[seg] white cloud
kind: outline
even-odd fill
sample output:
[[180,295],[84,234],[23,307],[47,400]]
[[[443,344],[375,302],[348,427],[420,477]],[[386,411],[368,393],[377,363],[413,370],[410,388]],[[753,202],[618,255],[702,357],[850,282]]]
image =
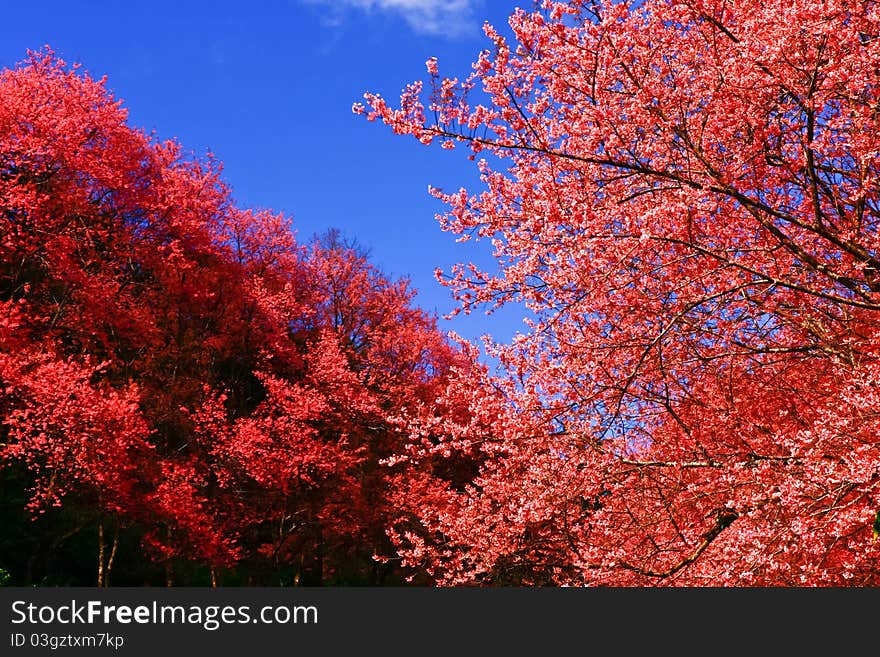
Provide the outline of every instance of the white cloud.
[[377,11],[398,14],[415,31],[423,34],[453,36],[460,34],[474,27],[473,9],[482,0],[304,0],[310,4],[320,4],[327,5],[335,12],[344,7],[369,12]]

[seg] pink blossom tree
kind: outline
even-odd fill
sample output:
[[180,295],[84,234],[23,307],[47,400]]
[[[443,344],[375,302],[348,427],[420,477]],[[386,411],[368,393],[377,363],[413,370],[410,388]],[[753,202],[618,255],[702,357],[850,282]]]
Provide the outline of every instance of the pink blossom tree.
[[467,79],[442,78],[435,60],[429,60],[430,93],[417,82],[406,88],[396,108],[374,93],[354,110],[424,142],[468,149],[485,185],[481,191],[433,192],[450,206],[442,226],[459,236],[492,239],[498,271],[460,265],[445,278],[463,307],[523,302],[537,317],[527,332],[492,348],[507,372],[475,393],[476,379],[446,392],[470,403],[469,418],[412,416],[414,437],[430,431],[447,437],[402,456],[412,461],[481,453],[479,472],[461,487],[437,477],[413,481],[395,538],[408,563],[427,568],[440,583],[487,582],[638,585],[875,585],[880,582],[880,544],[876,539],[880,505],[880,332],[880,184],[880,8],[873,2],[794,0],[658,0],[544,2],[510,16],[511,37],[486,26],[491,48],[481,53]]

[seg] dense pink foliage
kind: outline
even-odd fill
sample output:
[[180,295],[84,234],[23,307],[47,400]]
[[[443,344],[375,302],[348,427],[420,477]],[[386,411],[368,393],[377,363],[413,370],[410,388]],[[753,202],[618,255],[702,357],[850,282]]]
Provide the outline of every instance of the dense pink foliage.
[[[880,545],[872,528],[880,506],[880,323],[880,150],[880,7],[872,2],[792,0],[649,0],[640,3],[570,0],[512,14],[510,38],[487,26],[490,43],[465,81],[439,77],[437,61],[429,59],[430,93],[418,82],[407,87],[397,108],[372,93],[354,110],[422,141],[469,149],[481,173],[484,191],[434,192],[450,206],[443,227],[464,237],[492,239],[498,271],[461,266],[446,279],[466,310],[483,304],[524,303],[537,317],[528,332],[493,348],[507,374],[494,380],[463,379],[445,394],[472,409],[465,417],[439,416],[430,409],[410,417],[413,445],[403,457],[419,472],[424,459],[469,458],[480,472],[468,485],[413,474],[394,536],[409,564],[427,568],[442,583],[553,583],[575,585],[875,585],[880,583]],[[423,431],[446,438],[424,446]]]

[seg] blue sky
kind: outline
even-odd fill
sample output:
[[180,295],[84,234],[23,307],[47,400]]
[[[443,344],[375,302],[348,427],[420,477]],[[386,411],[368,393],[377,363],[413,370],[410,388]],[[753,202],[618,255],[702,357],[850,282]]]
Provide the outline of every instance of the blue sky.
[[[49,45],[68,62],[79,62],[94,76],[108,75],[108,86],[129,108],[131,125],[155,131],[161,139],[173,137],[198,154],[211,150],[224,164],[224,176],[240,206],[270,208],[292,216],[301,240],[335,226],[370,249],[374,261],[392,276],[408,275],[418,292],[418,305],[442,315],[455,306],[450,293],[435,281],[433,271],[458,261],[491,262],[489,243],[456,244],[453,235],[442,232],[434,217],[444,206],[427,194],[428,184],[448,189],[478,189],[479,182],[464,150],[449,151],[425,147],[351,113],[351,106],[369,90],[394,100],[405,83],[425,78],[425,59],[437,56],[442,73],[465,76],[480,49],[489,46],[480,28],[485,20],[501,28],[517,3],[501,0],[264,0],[251,2],[156,0],[146,3],[42,0],[7,4],[0,27],[0,67],[10,67],[24,58],[27,50]],[[479,313],[439,323],[471,339],[487,332],[504,341],[523,327],[518,311],[507,310],[488,317]]]

